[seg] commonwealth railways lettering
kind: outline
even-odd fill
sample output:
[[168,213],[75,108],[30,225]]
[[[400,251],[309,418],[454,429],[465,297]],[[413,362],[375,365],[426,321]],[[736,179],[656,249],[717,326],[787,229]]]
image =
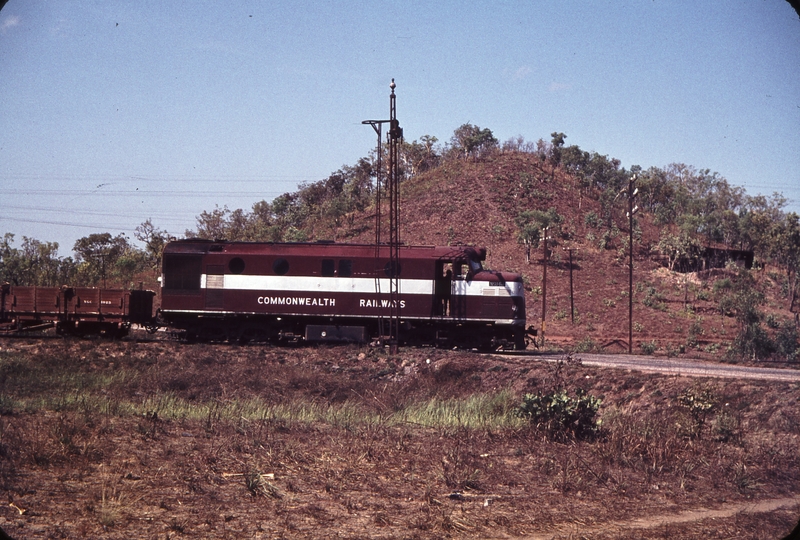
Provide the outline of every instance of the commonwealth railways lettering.
[[258,304],[263,305],[280,305],[303,306],[318,306],[335,307],[335,298],[322,298],[300,297],[284,297],[280,296],[276,297],[260,296],[257,299]]
[[[381,300],[375,299],[363,299],[363,298],[359,300],[359,307],[380,307],[384,308],[388,307],[393,304],[390,300],[382,299]],[[400,300],[399,304],[401,308],[405,308],[406,304],[405,300]]]

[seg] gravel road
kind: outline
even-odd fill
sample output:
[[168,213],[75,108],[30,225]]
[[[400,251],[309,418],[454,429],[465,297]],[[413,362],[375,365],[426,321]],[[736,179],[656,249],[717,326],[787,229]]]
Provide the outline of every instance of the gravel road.
[[[583,365],[633,370],[644,372],[671,374],[692,377],[707,377],[781,381],[788,382],[800,382],[800,371],[795,369],[737,365],[711,362],[700,360],[657,357],[641,355],[575,353],[573,358],[582,360]],[[513,353],[513,355],[532,357],[542,361],[555,362],[564,358],[564,354],[553,354],[529,352]]]

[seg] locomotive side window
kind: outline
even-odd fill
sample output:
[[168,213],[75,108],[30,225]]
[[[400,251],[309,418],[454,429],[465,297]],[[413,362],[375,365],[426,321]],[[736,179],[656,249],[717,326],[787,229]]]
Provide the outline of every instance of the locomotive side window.
[[339,260],[339,277],[348,277],[352,276],[352,260]]
[[384,268],[384,273],[389,277],[395,277],[400,275],[402,269],[400,263],[397,261],[391,261],[387,262]]
[[465,260],[458,260],[453,263],[453,275],[456,276],[465,277],[469,274],[470,267]]
[[240,274],[244,272],[245,267],[245,263],[243,259],[237,257],[230,260],[228,266],[231,273],[236,274]]
[[289,265],[288,261],[284,258],[279,258],[274,261],[273,266],[273,271],[278,275],[285,275],[289,269]]
[[175,255],[168,255],[164,257],[163,269],[164,275],[164,289],[179,290],[200,290],[201,275],[202,271],[202,257],[197,256]]
[[330,277],[335,275],[335,261],[332,259],[323,259],[322,262],[321,275],[323,276]]
[[469,259],[468,264],[469,262],[470,271],[474,273],[477,273],[483,270],[482,265],[480,261],[475,259]]

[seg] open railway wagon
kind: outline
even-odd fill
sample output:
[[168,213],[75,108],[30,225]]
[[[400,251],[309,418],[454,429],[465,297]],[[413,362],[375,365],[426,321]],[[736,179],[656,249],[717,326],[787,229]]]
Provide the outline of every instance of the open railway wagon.
[[93,335],[112,337],[122,337],[128,334],[132,323],[150,327],[154,324],[153,309],[154,292],[141,290],[108,289],[84,287],[17,287],[4,284],[0,292],[0,333],[8,335],[55,328],[57,333],[88,336]]
[[486,249],[462,246],[400,246],[396,277],[393,272],[388,245],[320,243],[263,243],[181,240],[167,243],[163,256],[160,320],[190,340],[262,341],[339,341],[366,342],[385,336],[384,319],[389,316],[391,277],[399,278],[399,343],[484,348],[525,348],[525,299],[521,275],[483,269]]

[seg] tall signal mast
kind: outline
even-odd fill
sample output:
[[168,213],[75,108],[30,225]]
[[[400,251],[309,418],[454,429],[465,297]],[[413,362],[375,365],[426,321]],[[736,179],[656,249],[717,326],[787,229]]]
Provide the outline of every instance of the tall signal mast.
[[[389,132],[387,136],[389,164],[385,182],[385,190],[388,197],[389,214],[388,235],[389,260],[383,269],[376,267],[377,272],[384,271],[389,278],[388,326],[386,334],[389,338],[390,354],[396,354],[399,341],[400,317],[400,274],[401,270],[400,251],[399,218],[399,178],[400,174],[398,153],[403,137],[403,131],[396,117],[396,108],[395,83],[393,78],[390,87],[390,120],[366,120],[361,123],[371,125],[378,136],[377,162],[376,217],[375,236],[376,261],[378,260],[381,248],[381,231],[383,227],[381,191],[382,157],[381,138],[382,124],[389,123]],[[384,320],[382,315],[379,322],[382,336],[384,335]],[[376,292],[380,294],[380,277],[376,281]]]

